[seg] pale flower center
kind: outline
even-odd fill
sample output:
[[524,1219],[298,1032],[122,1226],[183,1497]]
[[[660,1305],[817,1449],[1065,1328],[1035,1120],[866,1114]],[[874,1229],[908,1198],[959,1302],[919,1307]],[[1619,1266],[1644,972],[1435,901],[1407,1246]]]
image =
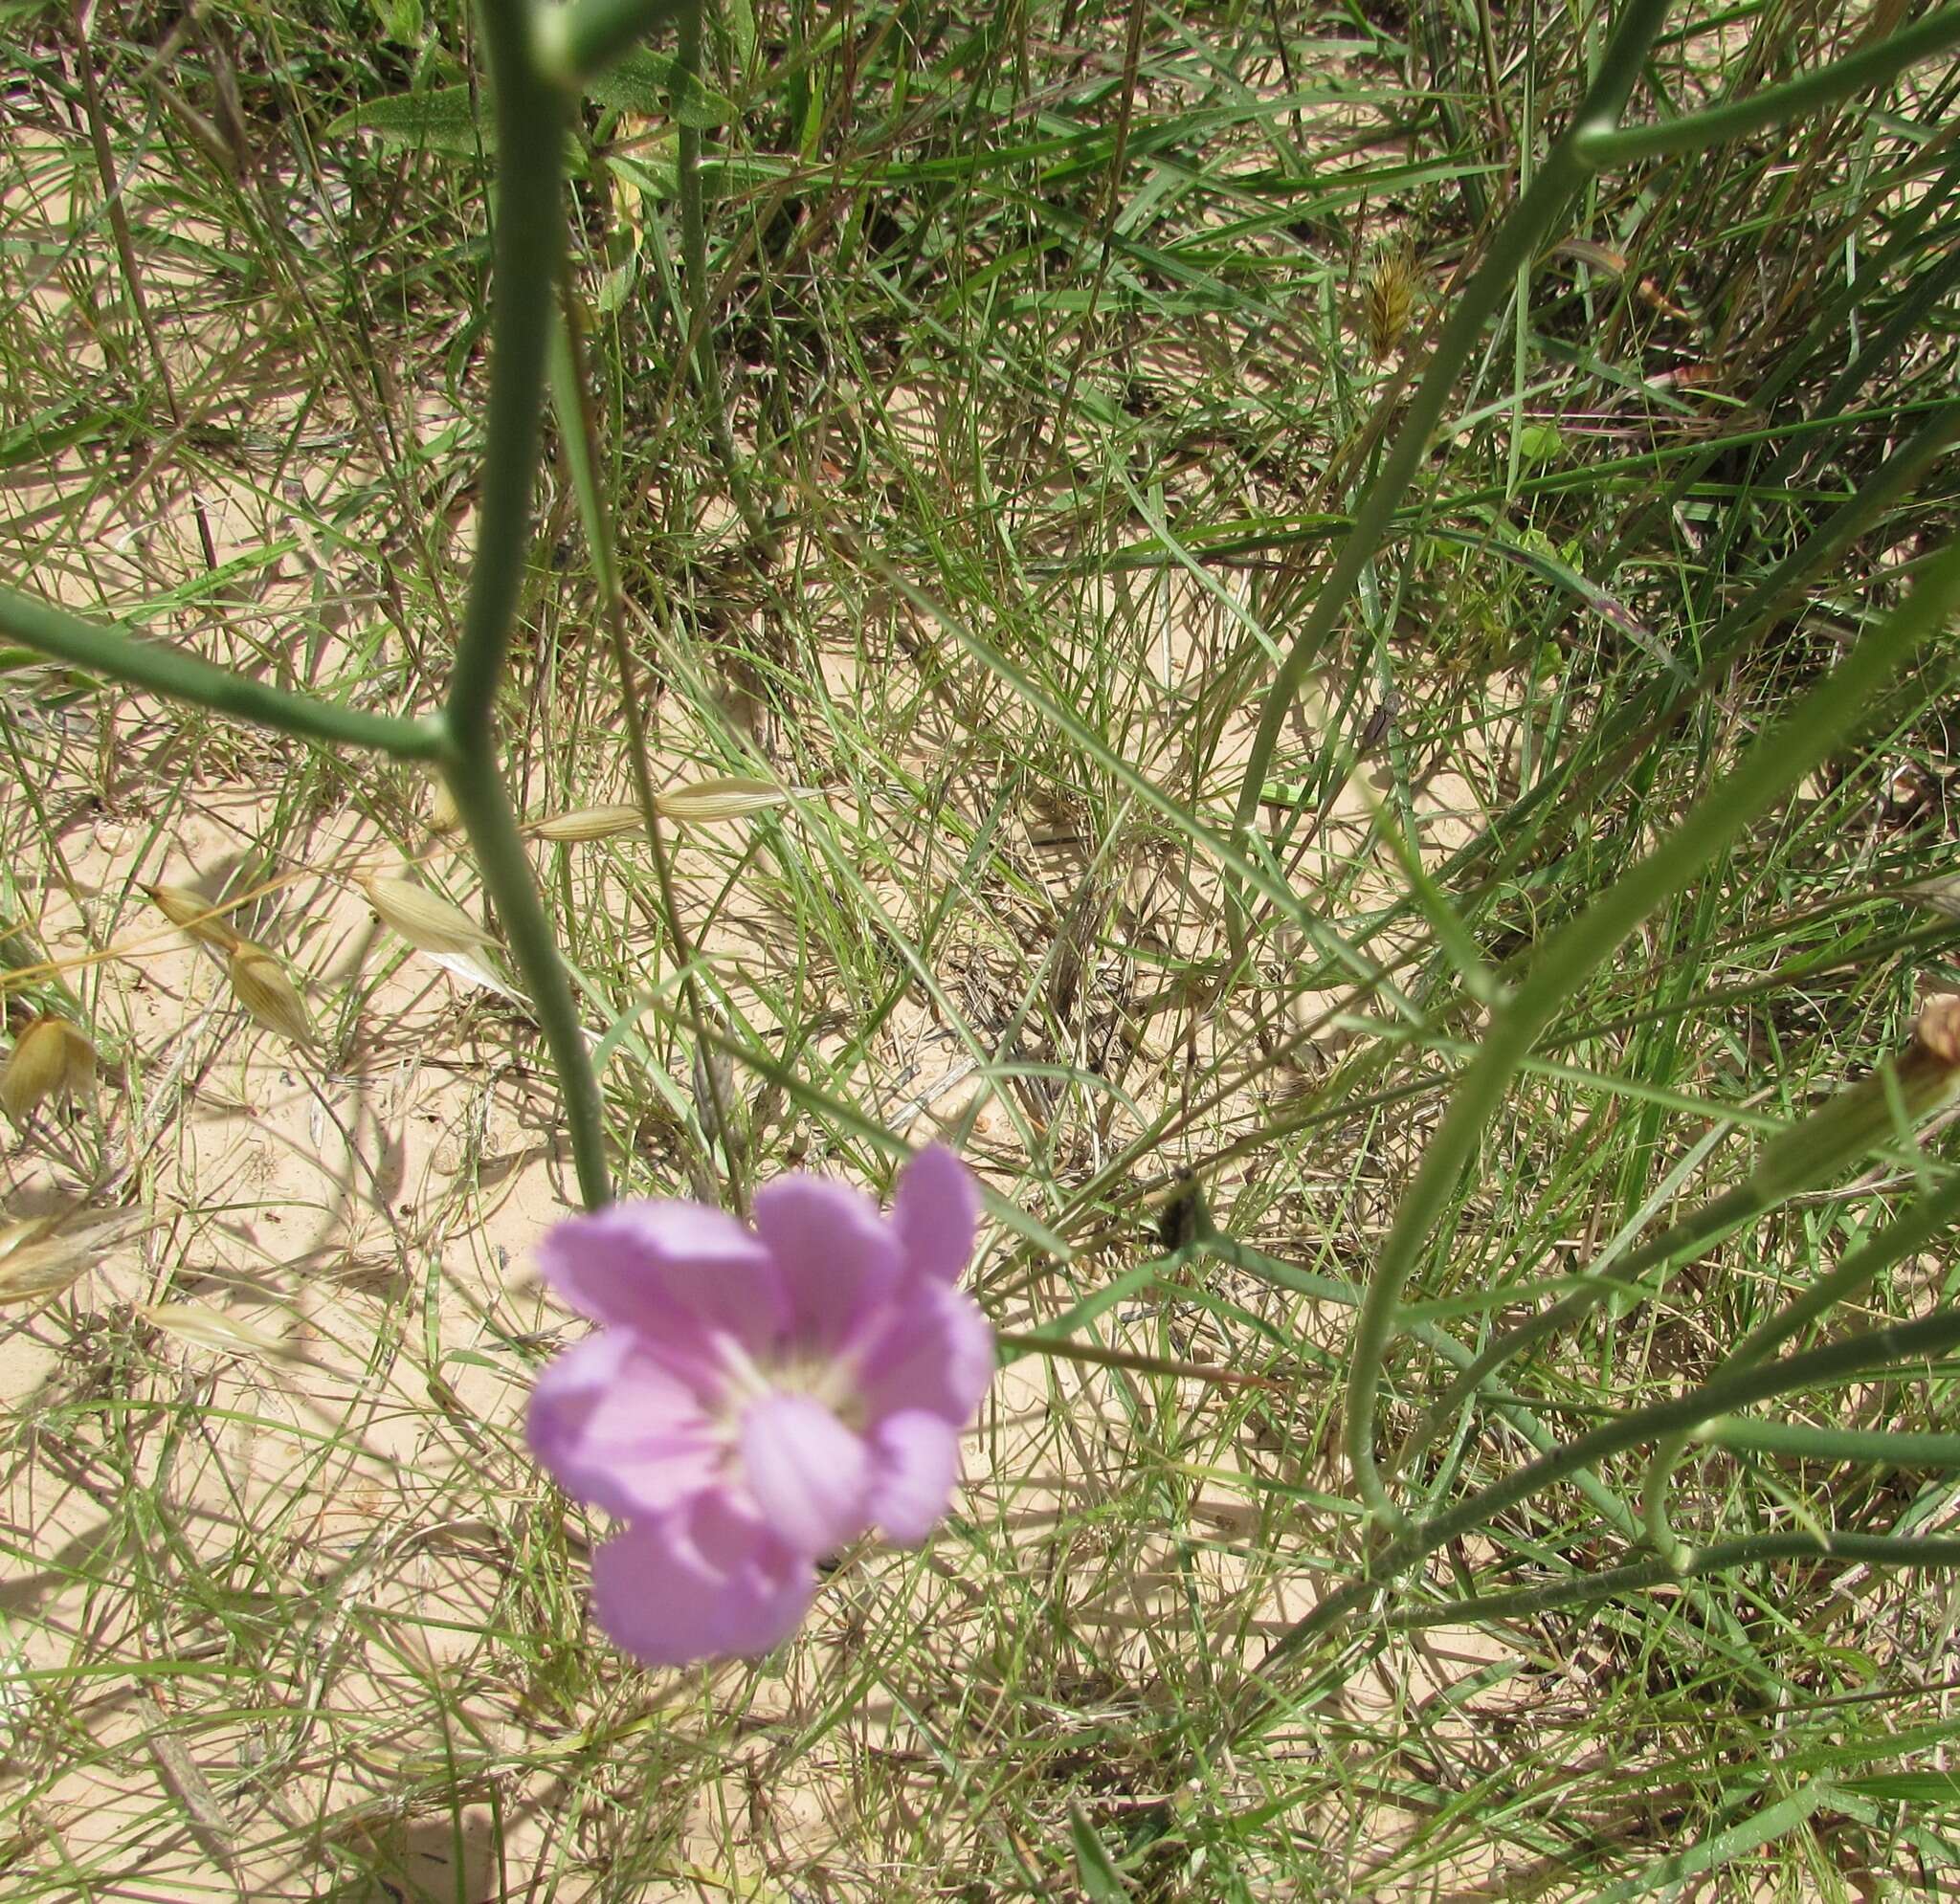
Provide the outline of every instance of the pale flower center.
[[825,1406],[845,1426],[860,1435],[868,1426],[868,1406],[856,1381],[858,1373],[856,1357],[798,1350],[760,1362],[731,1337],[724,1337],[720,1344],[727,1378],[720,1422],[730,1439],[739,1438],[742,1414],[750,1404],[775,1394],[804,1395]]

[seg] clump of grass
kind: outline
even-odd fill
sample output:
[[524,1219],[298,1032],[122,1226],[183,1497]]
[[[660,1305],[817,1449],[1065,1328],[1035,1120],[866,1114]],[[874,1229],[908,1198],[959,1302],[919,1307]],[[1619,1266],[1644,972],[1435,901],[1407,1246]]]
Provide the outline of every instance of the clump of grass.
[[[1678,125],[1877,48],[1851,20],[1770,4],[1660,25],[1612,160],[1555,220],[1512,241],[1610,26],[1602,12],[1401,21],[1055,10],[857,19],[739,8],[612,65],[568,127],[570,237],[535,537],[492,535],[516,639],[484,706],[604,1089],[605,1164],[624,1191],[722,1197],[795,1162],[883,1181],[900,1147],[944,1128],[1000,1193],[981,1294],[1015,1342],[949,1536],[923,1556],[845,1555],[803,1643],[761,1667],[648,1678],[592,1646],[583,1620],[588,1528],[544,1489],[512,1438],[529,1371],[562,1330],[523,1273],[526,1239],[577,1194],[537,1013],[508,988],[373,933],[361,882],[399,872],[470,903],[480,875],[415,764],[252,731],[176,702],[62,656],[0,655],[5,922],[9,1034],[56,1014],[103,1054],[95,1091],[39,1104],[7,1155],[6,1216],[33,1250],[56,1208],[141,1209],[93,1264],[22,1278],[10,1428],[0,1840],[21,1894],[1638,1894],[1687,1884],[1828,1895],[1954,1862],[1943,1585],[1880,1562],[1942,1556],[1952,1509],[1947,1126],[1889,1072],[1924,1002],[1955,983],[1949,911],[1951,618],[1936,611],[1955,514],[1949,51],[1682,152]],[[487,185],[509,142],[480,104],[479,22],[440,0],[367,15],[31,18],[11,57],[0,571],[252,677],[244,714],[303,693],[332,710],[316,740],[391,738],[439,706],[467,631],[485,463]],[[1884,1115],[1763,1196],[1761,1163],[1848,1099]],[[221,988],[240,946],[307,978],[263,1032]],[[1759,1345],[1797,1315],[1778,1423],[1745,1411]],[[1661,1516],[1639,1516],[1652,1445],[1695,1428]],[[1839,670],[1886,645],[1901,664],[1852,706]],[[1375,229],[1420,234],[1422,297],[1396,241],[1348,282]],[[1369,1520],[1349,1469],[1405,1450]],[[1732,1384],[1712,1424],[1677,1412],[1704,1382]],[[1383,1326],[1354,1386],[1354,1316]]]

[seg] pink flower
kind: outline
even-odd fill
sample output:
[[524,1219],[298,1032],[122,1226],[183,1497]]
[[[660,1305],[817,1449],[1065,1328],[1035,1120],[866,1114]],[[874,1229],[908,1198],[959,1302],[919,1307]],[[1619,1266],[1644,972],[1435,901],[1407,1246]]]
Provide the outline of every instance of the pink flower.
[[558,1224],[540,1247],[541,1269],[558,1295],[603,1326],[544,1370],[530,1403],[529,1445],[568,1494],[625,1520],[593,1560],[594,1617],[614,1642],[648,1664],[678,1665],[718,1655],[765,1653],[795,1630],[816,1592],[816,1561],[875,1526],[901,1544],[921,1541],[946,1511],[959,1472],[958,1441],[993,1375],[992,1335],[975,1303],[954,1287],[973,1250],[979,1202],[970,1173],[947,1148],[929,1146],[902,1172],[889,1222],[864,1193],[807,1175],[781,1178],[755,1194],[753,1232],[720,1209],[677,1200],[629,1203]]

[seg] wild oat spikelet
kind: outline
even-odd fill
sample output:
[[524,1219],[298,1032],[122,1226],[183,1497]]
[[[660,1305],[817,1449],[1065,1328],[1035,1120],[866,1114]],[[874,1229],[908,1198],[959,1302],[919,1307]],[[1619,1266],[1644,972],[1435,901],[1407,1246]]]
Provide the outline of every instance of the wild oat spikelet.
[[434,955],[466,954],[498,943],[495,935],[454,904],[414,880],[376,875],[363,881],[363,890],[382,921],[415,949]]
[[241,941],[238,934],[213,911],[214,903],[191,889],[171,885],[157,884],[144,886],[142,890],[171,922],[193,938],[222,952],[229,953]]
[[576,809],[535,822],[524,830],[536,838],[556,843],[586,843],[618,836],[644,830],[644,816],[636,805],[613,804]]
[[1374,362],[1382,363],[1396,351],[1413,317],[1417,278],[1413,254],[1406,241],[1390,241],[1378,248],[1370,266],[1364,291],[1363,319],[1369,351]]
[[655,807],[661,817],[682,822],[704,824],[742,818],[785,803],[791,797],[786,789],[768,782],[743,776],[712,777],[658,793]]
[[447,781],[439,776],[434,782],[427,820],[429,830],[440,836],[447,836],[461,830],[462,818]]
[[92,1042],[76,1026],[50,1014],[34,1021],[21,1031],[0,1076],[0,1107],[17,1123],[23,1123],[43,1101],[56,1095],[80,1096],[93,1086],[97,1059]]
[[228,963],[228,974],[235,999],[257,1023],[304,1048],[314,1043],[313,1028],[302,998],[275,956],[262,946],[242,939],[233,947]]

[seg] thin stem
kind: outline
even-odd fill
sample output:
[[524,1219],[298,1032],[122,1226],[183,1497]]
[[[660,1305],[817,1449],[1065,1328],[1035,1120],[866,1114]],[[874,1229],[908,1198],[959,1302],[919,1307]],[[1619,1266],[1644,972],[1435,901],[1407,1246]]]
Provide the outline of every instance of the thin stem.
[[372,748],[403,760],[437,760],[447,751],[448,740],[440,723],[369,714],[246,678],[172,645],[140,640],[118,629],[88,621],[10,588],[0,587],[0,633],[50,657],[150,692],[307,740]]
[[1439,1605],[1399,1609],[1387,1615],[1385,1625],[1399,1630],[1527,1618],[1570,1605],[1593,1603],[1657,1585],[1680,1583],[1761,1562],[1795,1559],[1831,1560],[1871,1565],[1939,1568],[1960,1566],[1960,1539],[1846,1533],[1820,1536],[1792,1532],[1752,1536],[1692,1552],[1678,1564],[1662,1559],[1641,1561],[1539,1587],[1461,1599]]
[[[1628,1450],[1778,1395],[1922,1362],[1960,1345],[1960,1313],[1943,1312],[1920,1320],[1866,1331],[1808,1352],[1713,1378],[1685,1396],[1620,1414],[1417,1523],[1404,1522],[1402,1531],[1378,1554],[1366,1576],[1336,1591],[1284,1633],[1260,1663],[1260,1675],[1378,1593],[1384,1584],[1430,1554],[1534,1494]],[[1699,1556],[1684,1551],[1672,1564],[1690,1571]]]
[[1702,148],[1782,123],[1854,94],[1882,84],[1914,64],[1960,44],[1960,7],[1949,7],[1877,43],[1764,92],[1661,123],[1624,129],[1582,129],[1577,142],[1584,161],[1597,168]]
[[1704,1424],[1695,1431],[1694,1439],[1727,1450],[1833,1463],[1857,1463],[1960,1469],[1960,1434],[1884,1429],[1855,1429],[1725,1416]]
[[589,1208],[610,1200],[601,1101],[569,984],[536,887],[500,771],[492,710],[519,605],[530,543],[530,502],[538,457],[541,410],[562,233],[560,177],[568,107],[564,96],[532,67],[527,0],[483,0],[481,13],[495,96],[498,145],[491,368],[479,535],[447,711],[455,750],[444,770],[475,852],[485,887],[524,980],[560,1082],[579,1187]]
[[1863,718],[1870,698],[1923,639],[1942,628],[1960,603],[1960,543],[1953,543],[1927,564],[1913,593],[1862,637],[1832,675],[1813,688],[1786,719],[1758,738],[1725,780],[1696,804],[1674,833],[1552,937],[1510,1004],[1497,1012],[1483,1047],[1463,1075],[1396,1213],[1357,1319],[1347,1393],[1346,1446],[1364,1502],[1392,1526],[1404,1518],[1388,1496],[1373,1460],[1373,1417],[1385,1353],[1393,1335],[1402,1285],[1517,1066],[1569,997],[1656,906],[1682,888],[1754,819],[1813,769]]
[[[1758,1364],[1784,1342],[1835,1307],[1857,1296],[1891,1265],[1924,1250],[1960,1217],[1960,1172],[1944,1186],[1886,1225],[1831,1273],[1793,1298],[1735,1344],[1716,1369],[1718,1375]],[[1691,1437],[1679,1433],[1660,1438],[1652,1457],[1643,1486],[1643,1517],[1649,1539],[1664,1554],[1678,1545],[1668,1521],[1666,1500],[1672,1474]]]
[[1196,1363],[1078,1341],[1070,1337],[1039,1333],[996,1332],[995,1340],[1001,1349],[1096,1365],[1197,1381],[1217,1385],[1246,1387],[1280,1394],[1291,1392],[1284,1384],[1275,1380],[1208,1364]]
[[[1370,562],[1388,533],[1403,495],[1424,456],[1459,376],[1481,339],[1485,325],[1533,256],[1543,236],[1594,168],[1580,153],[1576,129],[1568,131],[1551,148],[1528,188],[1503,221],[1440,332],[1426,371],[1409,400],[1401,427],[1363,498],[1304,625],[1292,643],[1262,706],[1260,722],[1246,762],[1235,819],[1236,837],[1244,838],[1257,821],[1260,794],[1286,719],[1304,680]],[[1599,71],[1575,118],[1574,127],[1612,123],[1629,97],[1649,45],[1665,18],[1670,0],[1631,0],[1600,59]]]
[[445,765],[446,778],[471,843],[482,881],[526,985],[559,1082],[580,1195],[590,1210],[603,1207],[612,1196],[605,1146],[603,1109],[583,1029],[552,930],[540,903],[528,858],[494,755],[460,753]]
[[678,122],[677,188],[680,210],[684,294],[686,305],[686,352],[695,368],[701,394],[706,407],[709,432],[734,503],[752,541],[767,542],[767,527],[742,465],[729,425],[719,362],[715,352],[709,302],[712,289],[706,248],[705,188],[701,166],[702,135],[685,103],[700,76],[705,0],[695,0],[679,13],[672,83],[673,109]]
[[[1548,1307],[1493,1338],[1427,1414],[1396,1465],[1404,1464],[1502,1365],[1544,1339],[1570,1327],[1596,1303],[1632,1289],[1647,1272],[1679,1259],[1851,1165],[1897,1132],[1891,1113],[1888,1082],[1899,1090],[1912,1118],[1928,1117],[1950,1096],[1955,1079],[1954,1068],[1917,1041],[1901,1059],[1891,1060],[1766,1141],[1748,1177]],[[1757,1352],[1767,1353],[1780,1335]]]
[[568,114],[565,100],[531,70],[526,42],[528,0],[483,0],[480,9],[494,89],[499,157],[496,184],[490,378],[478,536],[459,643],[449,689],[448,713],[459,747],[485,746],[491,734],[495,696],[509,647],[530,549],[530,509],[539,452],[541,407],[563,230],[561,200],[562,145]]

